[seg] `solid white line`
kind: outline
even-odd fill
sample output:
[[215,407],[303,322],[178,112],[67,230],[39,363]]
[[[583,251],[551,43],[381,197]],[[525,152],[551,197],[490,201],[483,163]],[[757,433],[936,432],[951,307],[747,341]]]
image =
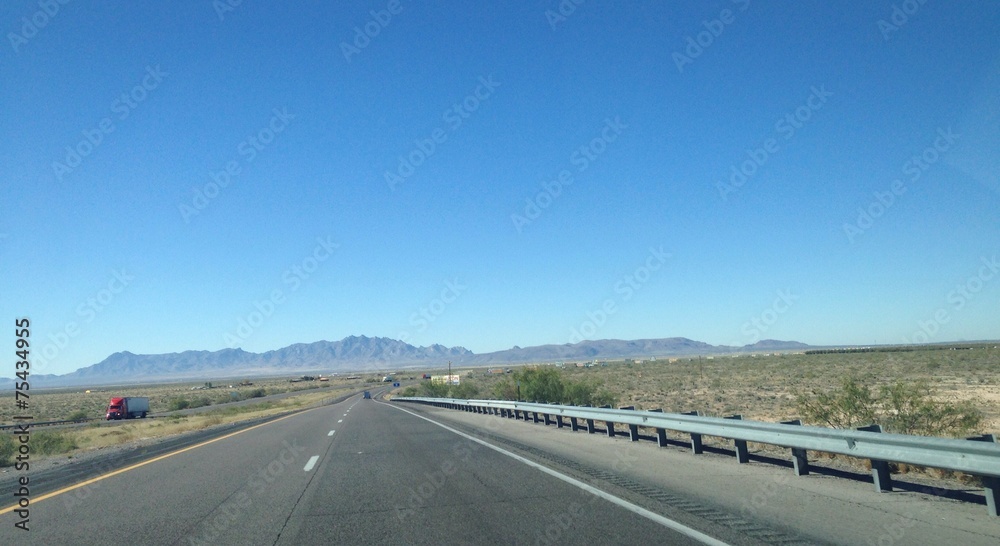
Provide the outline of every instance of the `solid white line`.
[[333,436],[335,432],[335,430],[331,430],[328,434],[328,436]]
[[318,455],[314,455],[309,459],[304,468],[304,471],[307,472],[313,469],[313,468],[317,462],[319,457]]
[[389,403],[384,403],[390,407],[405,412],[434,424],[465,438],[478,443],[579,488],[602,498],[625,509],[651,520],[688,537],[710,546],[730,546],[729,544],[675,521],[653,512],[599,489],[516,454],[508,451],[436,421]]

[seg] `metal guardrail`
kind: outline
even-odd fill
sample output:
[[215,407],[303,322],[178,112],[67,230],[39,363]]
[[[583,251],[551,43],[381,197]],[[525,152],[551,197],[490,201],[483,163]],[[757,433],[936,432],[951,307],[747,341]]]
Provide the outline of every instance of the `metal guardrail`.
[[616,409],[493,400],[472,400],[439,398],[393,397],[394,402],[412,402],[550,424],[563,428],[568,417],[571,430],[585,429],[590,433],[596,432],[595,421],[606,423],[605,431],[610,436],[627,433],[615,430],[615,424],[627,425],[631,441],[639,441],[639,427],[654,428],[659,446],[667,445],[666,430],[690,434],[692,452],[698,454],[703,452],[702,436],[712,436],[733,440],[738,463],[750,462],[746,442],[752,442],[790,448],[796,476],[810,473],[806,451],[826,452],[870,460],[876,490],[882,492],[893,490],[888,463],[901,463],[962,472],[980,478],[983,484],[989,513],[997,517],[1000,491],[1000,446],[991,434],[966,440],[882,433],[878,425],[853,429],[836,429],[802,425],[797,421],[778,423],[744,420],[738,414],[727,418],[700,416],[695,412],[688,414],[664,413],[660,410],[635,410],[631,407]]
[[85,419],[73,420],[45,421],[46,422],[28,422],[6,425],[0,425],[0,431],[19,429],[17,427],[28,427],[32,428],[40,426],[44,426],[64,424],[73,424],[99,420],[103,421],[103,418],[83,418]]
[[[33,428],[41,426],[47,426],[84,423],[93,421],[102,422],[116,422],[135,421],[136,419],[107,420],[101,417],[94,418],[86,418],[74,420],[62,420],[38,422],[33,421],[6,425],[0,425],[0,431],[15,431],[22,427],[26,427]],[[152,419],[165,417],[161,415],[148,415],[143,419]]]

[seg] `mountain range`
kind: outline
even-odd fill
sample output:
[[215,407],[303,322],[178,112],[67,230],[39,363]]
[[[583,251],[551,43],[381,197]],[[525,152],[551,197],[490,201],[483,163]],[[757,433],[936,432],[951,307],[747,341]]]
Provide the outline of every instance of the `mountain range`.
[[[536,362],[581,361],[636,357],[658,357],[803,350],[812,346],[792,341],[763,340],[743,347],[717,346],[681,337],[633,340],[589,340],[571,344],[518,347],[490,353],[476,354],[463,347],[447,347],[437,344],[420,348],[395,339],[363,336],[348,336],[340,341],[321,341],[295,344],[276,350],[259,353],[248,352],[238,348],[213,351],[189,351],[165,354],[135,354],[127,351],[115,353],[98,363],[64,375],[30,375],[32,386],[47,387],[222,378],[299,374],[307,372],[336,373],[359,371],[377,373],[409,367],[442,367],[449,361],[458,366],[500,365]],[[13,379],[0,378],[0,389],[13,388]]]

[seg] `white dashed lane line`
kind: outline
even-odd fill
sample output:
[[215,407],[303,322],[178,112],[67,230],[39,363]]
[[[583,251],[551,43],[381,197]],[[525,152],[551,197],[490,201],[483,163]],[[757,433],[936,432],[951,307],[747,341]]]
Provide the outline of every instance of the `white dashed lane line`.
[[335,432],[335,430],[331,430],[330,432],[329,430],[328,436],[333,436]]
[[307,472],[311,471],[313,469],[317,462],[319,457],[318,455],[314,455],[309,459],[304,468],[304,471]]

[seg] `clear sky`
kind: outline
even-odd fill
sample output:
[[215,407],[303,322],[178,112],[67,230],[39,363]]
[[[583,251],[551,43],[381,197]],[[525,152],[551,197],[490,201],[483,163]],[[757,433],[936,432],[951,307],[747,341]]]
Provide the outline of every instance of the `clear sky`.
[[529,2],[291,1],[69,2],[32,1],[0,3],[0,185],[0,308],[12,352],[15,317],[30,317],[38,373],[64,373],[98,362],[114,352],[158,353],[238,347],[258,352],[297,343],[364,335],[487,351],[584,339],[686,337],[714,344],[741,345],[770,338],[817,344],[858,344],[997,339],[1000,302],[1000,4],[990,1],[767,2],[756,0],[689,2]]

